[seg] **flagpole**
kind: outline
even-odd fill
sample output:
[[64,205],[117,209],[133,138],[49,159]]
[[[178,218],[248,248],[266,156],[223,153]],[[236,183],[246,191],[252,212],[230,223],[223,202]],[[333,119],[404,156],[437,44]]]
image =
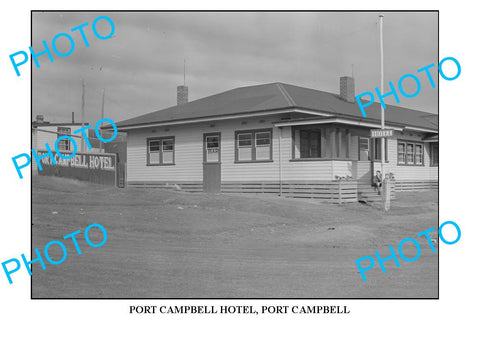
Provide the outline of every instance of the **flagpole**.
[[[384,91],[384,66],[383,43],[383,15],[379,15],[380,21],[379,25],[380,27],[380,72],[381,78],[380,83],[380,89],[383,96]],[[385,139],[383,136],[381,139],[381,169],[382,179],[384,176],[385,151]],[[385,128],[385,116],[384,109],[381,104],[381,129],[384,130]]]
[[[391,190],[390,184],[390,178],[387,178],[384,173],[385,159],[386,152],[385,141],[386,141],[385,137],[381,137],[381,165],[382,187],[382,195],[383,207],[384,211],[390,211]],[[379,15],[380,21],[379,25],[380,27],[380,49],[381,85],[380,83],[382,96],[384,91],[384,64],[383,41],[383,14]],[[385,114],[384,109],[381,104],[381,127],[382,131],[385,131]],[[382,132],[382,136],[386,135]]]

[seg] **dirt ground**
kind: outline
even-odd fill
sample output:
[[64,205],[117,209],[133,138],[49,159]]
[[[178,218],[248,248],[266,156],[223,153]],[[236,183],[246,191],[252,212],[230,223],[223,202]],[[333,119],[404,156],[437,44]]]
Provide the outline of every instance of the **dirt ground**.
[[[158,189],[120,189],[53,177],[34,176],[32,180],[32,244],[43,253],[44,245],[53,240],[62,240],[68,251],[66,262],[56,265],[46,262],[46,271],[37,263],[33,264],[32,298],[407,298],[438,298],[438,252],[432,253],[425,238],[415,237],[418,233],[432,227],[438,228],[438,192],[398,193],[390,211],[386,213],[375,207],[358,203],[335,205],[305,199],[287,199],[275,196],[192,193]],[[362,280],[355,262],[359,258],[379,252],[383,257],[388,255],[388,244],[397,249],[399,242],[407,237],[416,238],[423,249],[420,258],[414,262],[406,262],[399,258],[400,268],[391,260],[386,262],[387,273],[383,273],[378,265],[366,272],[367,282]],[[108,240],[101,248],[87,246],[83,232],[91,223],[99,223],[107,229]],[[83,231],[76,237],[83,254],[78,255],[71,240],[63,240],[64,236],[77,230]],[[51,259],[58,260],[63,256],[58,246],[48,249]],[[406,245],[403,252],[412,258],[417,250],[412,246]],[[102,234],[91,231],[92,242],[101,242]]]

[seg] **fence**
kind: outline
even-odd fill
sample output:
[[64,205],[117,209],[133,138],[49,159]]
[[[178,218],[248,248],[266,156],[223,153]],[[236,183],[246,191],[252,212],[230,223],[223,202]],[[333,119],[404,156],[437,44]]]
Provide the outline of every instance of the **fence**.
[[[297,181],[295,182],[284,182],[281,186],[281,192],[283,196],[294,198],[311,198],[334,203],[357,202],[357,181],[315,181],[301,182]],[[277,182],[253,182],[249,183],[227,182],[222,183],[222,192],[231,193],[271,193],[280,194],[280,184]]]
[[415,181],[396,181],[395,185],[397,191],[415,191],[438,190],[438,181],[422,181],[419,180]]
[[[361,201],[381,201],[382,197],[370,183],[364,183],[353,180],[351,181],[304,181],[286,182],[282,183],[281,188],[278,182],[221,182],[221,193],[228,193],[279,194],[281,190],[282,196],[294,198],[310,198],[332,203],[336,203],[340,204]],[[179,182],[139,181],[129,181],[128,186],[132,187],[165,188],[176,189],[191,192],[203,192],[203,182]],[[417,191],[422,190],[429,190],[438,188],[438,182],[424,182],[418,181],[404,182],[392,181],[390,196],[393,201],[396,197],[396,192],[413,190]]]

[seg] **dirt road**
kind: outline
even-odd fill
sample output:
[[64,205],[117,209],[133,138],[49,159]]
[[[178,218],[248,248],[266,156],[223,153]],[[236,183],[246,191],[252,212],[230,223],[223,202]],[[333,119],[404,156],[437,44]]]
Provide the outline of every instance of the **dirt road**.
[[[362,281],[354,260],[378,251],[384,256],[388,255],[388,244],[396,248],[399,242],[431,227],[438,227],[438,192],[398,193],[389,213],[360,203],[340,205],[323,204],[313,200],[290,199],[261,195],[196,194],[156,189],[118,189],[58,178],[35,176],[33,180],[32,234],[34,246],[43,251],[45,244],[79,229],[83,231],[92,223],[101,223],[108,231],[108,241],[100,248],[89,248],[82,235],[78,237],[83,254],[78,255],[71,241],[63,241],[69,251],[66,261],[56,266],[47,262],[45,272],[38,264],[34,264],[32,297],[37,298],[257,298],[330,298],[397,297],[437,298],[438,294],[438,252],[432,253],[425,239],[420,240],[422,255],[416,262],[406,263],[400,259],[400,269],[391,260],[386,263],[387,273],[383,274],[378,265],[366,273],[368,282]],[[52,258],[61,259],[61,253],[52,247],[50,253]],[[405,252],[413,257],[416,249],[405,247]]]

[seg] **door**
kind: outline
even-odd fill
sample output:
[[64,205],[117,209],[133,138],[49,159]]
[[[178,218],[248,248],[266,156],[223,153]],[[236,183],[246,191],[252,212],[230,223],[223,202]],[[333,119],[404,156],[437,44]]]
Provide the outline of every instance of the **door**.
[[209,133],[204,135],[203,148],[203,184],[204,192],[221,192],[221,133]]
[[358,143],[359,149],[359,161],[366,161],[370,160],[369,153],[369,149],[370,139],[368,138],[363,137],[359,137]]
[[356,179],[361,183],[371,183],[372,179],[372,164],[370,152],[370,139],[363,137],[358,137],[359,159],[356,163],[356,167],[355,171],[356,175]]

